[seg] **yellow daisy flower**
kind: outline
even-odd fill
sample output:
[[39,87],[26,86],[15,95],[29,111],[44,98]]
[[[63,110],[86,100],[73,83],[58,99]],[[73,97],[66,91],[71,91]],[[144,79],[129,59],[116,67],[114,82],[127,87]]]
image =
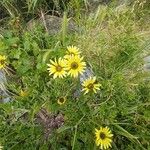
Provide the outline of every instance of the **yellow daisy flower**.
[[66,68],[68,71],[68,75],[71,75],[72,77],[76,77],[80,74],[84,74],[82,73],[84,72],[86,67],[86,63],[82,61],[83,59],[83,57],[81,57],[78,55],[73,55],[69,57],[66,62]]
[[66,58],[70,57],[70,55],[80,55],[81,52],[78,50],[80,49],[75,46],[68,46],[67,48],[66,55],[63,57]]
[[61,78],[65,77],[67,73],[66,70],[65,66],[66,66],[65,60],[61,58],[59,58],[57,62],[55,58],[55,61],[50,60],[51,64],[47,64],[49,68],[46,70],[49,70],[49,75],[52,75],[53,73],[53,78],[55,79],[57,77]]
[[57,102],[59,105],[63,105],[66,101],[66,98],[64,97],[60,97],[57,101]]
[[22,97],[24,97],[28,95],[28,92],[21,89],[20,94],[18,94]]
[[3,69],[6,65],[6,56],[2,55],[0,55],[0,69]]
[[93,92],[96,93],[98,92],[95,90],[100,90],[100,88],[101,84],[97,83],[96,82],[96,77],[91,77],[89,78],[84,81],[83,81],[82,85],[83,87],[82,91],[86,91],[83,93],[86,94],[91,91],[95,91]]
[[111,147],[112,140],[113,134],[112,134],[110,129],[107,127],[102,128],[104,127],[100,127],[100,130],[96,129],[95,128],[96,141],[95,141],[97,146],[100,146],[100,149],[109,149],[107,148]]

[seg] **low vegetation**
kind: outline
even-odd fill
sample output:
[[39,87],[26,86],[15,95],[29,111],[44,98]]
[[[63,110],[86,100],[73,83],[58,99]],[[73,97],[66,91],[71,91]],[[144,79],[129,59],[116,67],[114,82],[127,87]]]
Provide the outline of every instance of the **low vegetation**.
[[[11,100],[6,103],[0,103],[0,143],[3,149],[10,150],[71,150],[94,150],[102,149],[125,150],[150,150],[150,93],[149,72],[144,70],[144,59],[150,52],[149,11],[150,5],[148,1],[136,1],[129,3],[123,3],[111,2],[107,5],[101,4],[94,11],[89,13],[86,2],[72,1],[62,6],[60,4],[55,8],[61,15],[63,19],[60,30],[55,34],[49,34],[46,26],[38,24],[29,30],[27,21],[40,13],[34,10],[41,10],[40,15],[44,14],[42,4],[38,1],[32,0],[30,5],[24,4],[29,1],[19,1],[25,6],[26,10],[20,10],[15,1],[11,2],[3,0],[1,3],[5,11],[6,17],[0,20],[3,22],[0,38],[0,70],[4,73],[7,78],[7,93]],[[67,26],[72,18],[77,30],[68,32]],[[28,9],[28,15],[32,13],[34,14],[27,18],[25,13]],[[5,98],[1,96],[1,101]],[[47,6],[44,2],[43,6]]]

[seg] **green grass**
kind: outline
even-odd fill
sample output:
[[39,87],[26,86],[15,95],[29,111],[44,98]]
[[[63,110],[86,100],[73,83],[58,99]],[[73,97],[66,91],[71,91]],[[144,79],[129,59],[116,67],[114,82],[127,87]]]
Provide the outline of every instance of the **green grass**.
[[[1,37],[0,44],[0,54],[7,55],[8,69],[8,83],[7,87],[11,96],[14,101],[4,104],[0,103],[0,142],[6,150],[36,150],[34,149],[46,150],[50,149],[55,150],[59,149],[70,150],[94,150],[99,149],[95,144],[95,140],[94,129],[103,126],[108,126],[114,135],[112,146],[112,150],[150,150],[150,144],[150,84],[148,79],[149,73],[143,71],[143,56],[149,52],[150,38],[148,24],[144,24],[137,17],[137,12],[133,11],[133,5],[129,6],[122,5],[118,7],[109,5],[111,6],[100,6],[94,14],[90,15],[78,14],[73,18],[82,30],[78,32],[70,34],[66,33],[67,17],[67,13],[64,13],[64,20],[62,24],[62,29],[59,35],[48,35],[39,27],[35,28],[34,31],[27,31],[10,26],[4,32]],[[102,84],[101,90],[96,94],[91,93],[86,95],[81,94],[79,98],[75,98],[72,93],[81,87],[79,80],[69,77],[62,79],[54,79],[48,75],[47,66],[48,60],[63,56],[68,45],[74,45],[80,48],[82,55],[88,66],[92,67],[95,76],[97,76],[98,82]],[[64,125],[53,131],[47,140],[45,140],[44,130],[42,126],[37,123],[35,117],[41,108],[45,108],[51,113],[55,114],[62,113],[64,116]],[[148,8],[139,8],[138,14],[144,15],[148,22]],[[64,105],[58,105],[57,98],[66,96],[67,99]],[[27,91],[27,95],[23,97],[19,96],[21,90]],[[75,6],[80,11],[79,3],[76,0]],[[36,0],[34,4],[32,7],[36,4]]]

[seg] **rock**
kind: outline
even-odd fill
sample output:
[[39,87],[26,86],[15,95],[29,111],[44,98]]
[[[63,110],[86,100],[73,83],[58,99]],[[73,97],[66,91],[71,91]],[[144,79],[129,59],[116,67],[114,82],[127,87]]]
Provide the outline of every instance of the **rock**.
[[150,56],[148,56],[144,58],[144,60],[146,63],[150,63]]
[[[59,33],[61,31],[63,20],[63,18],[55,16],[47,15],[45,15],[44,18],[34,19],[28,22],[27,25],[27,29],[32,30],[38,25],[41,25],[44,29],[46,25],[46,27],[49,34],[52,35]],[[78,31],[78,28],[74,21],[69,19],[68,22],[67,29],[69,33],[72,32]]]
[[87,67],[85,71],[81,76],[80,74],[80,83],[82,83],[82,82],[90,77],[91,77],[95,76],[92,74],[94,74],[92,70],[92,68],[88,67]]
[[6,103],[10,101],[10,97],[7,92],[6,87],[7,86],[5,86],[7,82],[5,74],[3,70],[0,70],[0,102],[2,103]]
[[[92,68],[88,67],[87,67],[85,71],[82,75],[81,74],[79,78],[80,80],[80,84],[82,84],[82,82],[90,77],[93,77],[94,75],[93,70],[92,72]],[[75,99],[80,97],[81,93],[81,88],[80,88],[76,90],[75,91],[73,94],[73,98],[75,98]]]
[[146,71],[150,71],[150,56],[148,56],[144,58],[144,70]]

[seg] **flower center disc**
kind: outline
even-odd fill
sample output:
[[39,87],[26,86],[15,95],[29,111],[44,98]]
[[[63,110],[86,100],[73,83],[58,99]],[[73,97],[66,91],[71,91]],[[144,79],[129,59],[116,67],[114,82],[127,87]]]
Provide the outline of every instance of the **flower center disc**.
[[100,134],[100,137],[102,140],[106,138],[106,136],[102,131]]
[[65,102],[64,101],[64,98],[60,98],[59,101],[61,103]]
[[72,52],[68,52],[70,56],[71,55],[76,55]]
[[94,85],[91,83],[86,87],[91,90],[94,88]]
[[58,65],[57,67],[56,65],[56,69],[59,73],[60,72],[62,71],[62,67]]
[[3,65],[4,65],[5,61],[4,60],[0,60],[0,64]]
[[72,62],[74,63],[71,63],[71,69],[75,69],[74,70],[78,68],[78,64],[76,62]]

